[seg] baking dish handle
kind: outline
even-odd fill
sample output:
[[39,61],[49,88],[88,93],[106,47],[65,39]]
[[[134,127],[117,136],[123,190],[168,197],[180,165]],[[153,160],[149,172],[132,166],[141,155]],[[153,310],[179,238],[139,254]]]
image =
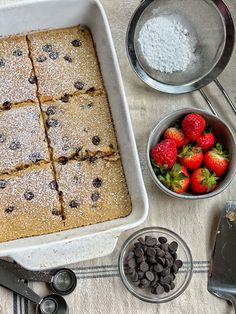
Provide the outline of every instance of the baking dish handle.
[[76,240],[65,242],[50,244],[46,244],[43,246],[30,248],[26,250],[19,250],[18,252],[14,252],[10,257],[23,267],[32,270],[40,270],[56,268],[67,265],[111,254],[115,247],[120,234],[114,233],[104,233],[81,238]]

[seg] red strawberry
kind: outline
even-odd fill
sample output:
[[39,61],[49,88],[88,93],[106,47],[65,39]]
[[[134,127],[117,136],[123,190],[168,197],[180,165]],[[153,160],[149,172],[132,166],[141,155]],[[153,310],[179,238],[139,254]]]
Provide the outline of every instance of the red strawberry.
[[203,152],[205,152],[209,150],[214,147],[215,143],[215,138],[213,133],[212,132],[206,133],[205,132],[198,138],[197,143],[197,145],[202,148]]
[[204,118],[199,114],[195,113],[191,113],[187,115],[186,115],[182,122],[182,128],[185,135],[190,141],[196,141],[200,136],[204,130],[206,124]]
[[177,148],[178,148],[184,145],[188,144],[189,140],[185,137],[183,131],[180,129],[176,127],[169,127],[164,133],[164,138],[167,139],[172,139],[176,142]]
[[212,191],[216,188],[218,179],[215,175],[215,174],[210,173],[210,171],[206,168],[199,168],[195,170],[194,170],[192,174],[190,176],[190,189],[194,192],[198,194],[207,193]]
[[189,180],[189,175],[186,168],[183,166],[177,163],[175,163],[172,169],[169,171],[164,175],[163,176],[161,175],[158,176],[159,180],[168,188],[173,191],[177,193],[183,193],[187,188],[189,184],[190,178]]
[[157,166],[164,169],[171,169],[174,164],[177,158],[177,147],[175,141],[171,139],[167,139],[163,140],[154,146],[151,150],[151,157]]
[[219,143],[217,143],[215,148],[205,153],[204,158],[204,163],[205,165],[208,169],[216,174],[216,176],[222,176],[227,170],[229,166],[229,154],[227,151],[223,151],[222,149],[222,145]]
[[180,163],[188,169],[194,169],[198,168],[201,164],[203,160],[203,155],[201,147],[194,147],[190,144],[183,147],[181,152],[178,155]]

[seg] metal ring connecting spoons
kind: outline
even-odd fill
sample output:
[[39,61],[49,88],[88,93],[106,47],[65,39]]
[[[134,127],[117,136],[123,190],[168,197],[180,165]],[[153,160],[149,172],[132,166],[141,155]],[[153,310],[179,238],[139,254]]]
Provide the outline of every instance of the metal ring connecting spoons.
[[[73,292],[76,287],[77,283],[77,279],[75,274],[72,270],[65,268],[59,269],[53,272],[51,271],[31,271],[23,268],[19,265],[4,260],[0,260],[0,266],[10,271],[16,275],[20,279],[31,281],[36,281],[45,282],[49,284],[51,290],[56,293],[62,295],[67,295]],[[1,285],[1,278],[0,283]]]

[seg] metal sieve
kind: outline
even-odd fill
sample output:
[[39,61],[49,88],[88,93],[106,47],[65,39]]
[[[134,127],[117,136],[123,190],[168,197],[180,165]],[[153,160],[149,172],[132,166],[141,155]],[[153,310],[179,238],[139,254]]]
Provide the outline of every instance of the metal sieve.
[[[209,99],[201,88],[214,81],[235,113],[236,115],[236,107],[220,83],[217,79],[220,73],[224,70],[230,59],[234,45],[235,34],[233,21],[230,13],[224,2],[220,0],[154,0],[143,0],[134,13],[128,26],[126,42],[129,60],[136,74],[147,84],[158,91],[175,94],[181,94],[199,90],[201,94],[214,114],[217,114]],[[163,73],[150,67],[146,60],[141,48],[138,38],[141,30],[143,26],[149,19],[160,16],[167,16],[172,15],[180,18],[189,31],[192,32],[197,39],[196,51],[197,57],[197,61],[190,65],[186,71],[181,71],[170,73]]]

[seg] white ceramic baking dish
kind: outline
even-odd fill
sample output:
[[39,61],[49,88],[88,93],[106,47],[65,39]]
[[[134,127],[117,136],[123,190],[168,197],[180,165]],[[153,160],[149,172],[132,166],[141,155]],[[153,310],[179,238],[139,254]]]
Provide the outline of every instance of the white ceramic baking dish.
[[113,251],[118,237],[121,232],[141,224],[146,218],[148,211],[148,200],[141,172],[135,140],[127,105],[121,76],[109,26],[103,7],[97,0],[33,0],[24,1],[14,4],[0,6],[0,36],[24,33],[41,30],[68,27],[80,24],[88,26],[92,33],[95,43],[105,85],[108,95],[116,130],[125,173],[132,202],[132,212],[128,217],[98,224],[47,235],[21,239],[0,244],[0,257],[8,256],[26,268],[35,270],[52,268],[84,260],[106,255]]

